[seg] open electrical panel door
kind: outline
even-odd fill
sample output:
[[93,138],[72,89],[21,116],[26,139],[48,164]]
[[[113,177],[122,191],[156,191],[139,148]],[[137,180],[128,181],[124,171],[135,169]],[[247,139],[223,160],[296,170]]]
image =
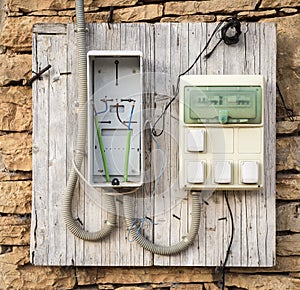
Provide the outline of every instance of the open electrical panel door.
[[89,51],[88,56],[88,117],[89,123],[88,130],[88,174],[90,183],[96,187],[139,187],[143,182],[143,152],[142,147],[143,133],[142,126],[143,122],[142,109],[142,54],[138,51]]
[[179,133],[180,155],[180,187],[187,189],[209,189],[234,190],[261,189],[264,184],[264,147],[263,100],[264,92],[263,77],[259,75],[187,75],[181,77],[179,94],[180,102],[179,116],[180,120]]

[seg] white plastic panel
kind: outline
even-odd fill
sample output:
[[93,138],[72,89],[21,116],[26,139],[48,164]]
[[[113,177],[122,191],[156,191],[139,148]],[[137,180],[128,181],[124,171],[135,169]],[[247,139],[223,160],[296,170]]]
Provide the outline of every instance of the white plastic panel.
[[187,182],[192,183],[203,183],[204,181],[204,168],[205,164],[204,161],[191,161],[187,163]]
[[[181,188],[196,190],[210,189],[217,190],[257,190],[264,186],[264,80],[262,75],[186,75],[181,77],[179,93],[179,148],[180,168],[179,179]],[[188,162],[205,160],[204,182],[192,182],[192,170],[197,170]],[[255,163],[242,163],[246,161]]]
[[213,153],[221,154],[226,153],[233,153],[234,149],[234,143],[233,145],[234,140],[233,129],[231,128],[210,128],[208,129],[209,133],[209,137],[212,154]]
[[239,141],[238,152],[241,153],[247,154],[252,153],[261,153],[262,149],[262,140],[263,138],[262,133],[262,129],[260,128],[254,128],[256,129],[250,128],[240,128],[238,134]]
[[247,184],[257,184],[259,180],[259,166],[258,162],[254,161],[242,161],[241,164],[241,182]]
[[[88,173],[90,183],[97,187],[110,187],[114,186],[123,187],[136,187],[142,185],[144,172],[143,167],[143,144],[142,87],[142,56],[140,51],[90,51],[88,54],[88,95],[89,99],[88,108],[88,144],[89,148],[88,155]],[[99,134],[101,135],[103,146],[101,145]],[[95,126],[96,121],[98,123],[99,131]],[[102,157],[105,155],[106,160]]]
[[187,150],[193,152],[201,152],[205,150],[205,139],[204,134],[205,136],[205,131],[202,129],[198,129],[194,130],[189,130],[187,133]]
[[223,184],[231,183],[232,181],[232,170],[231,161],[216,161],[214,165],[214,180],[216,183]]

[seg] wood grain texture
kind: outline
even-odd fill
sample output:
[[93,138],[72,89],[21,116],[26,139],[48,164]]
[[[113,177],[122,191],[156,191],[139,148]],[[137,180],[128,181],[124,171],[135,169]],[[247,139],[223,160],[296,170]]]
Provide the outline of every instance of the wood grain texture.
[[[123,216],[121,196],[116,197],[118,213],[118,226],[109,237],[100,242],[85,242],[76,238],[66,230],[60,211],[61,200],[72,163],[77,117],[77,90],[76,45],[74,25],[45,25],[35,25],[33,41],[33,70],[36,71],[50,63],[52,68],[33,84],[33,113],[34,117],[33,140],[33,201],[31,235],[31,261],[37,265],[59,265],[148,266],[152,265],[173,266],[220,266],[224,261],[231,234],[231,223],[223,192],[202,192],[199,200],[201,207],[201,219],[198,237],[190,248],[178,255],[170,257],[154,255],[144,250],[134,242],[128,241],[128,235]],[[265,105],[264,110],[265,132],[265,161],[264,172],[266,184],[262,191],[228,191],[229,202],[233,212],[235,232],[227,266],[260,267],[274,266],[275,260],[275,124],[276,38],[275,25],[271,23],[249,23],[238,44],[230,46],[221,43],[210,58],[199,60],[189,74],[261,74],[265,76]],[[198,23],[112,24],[110,30],[106,24],[88,24],[88,49],[109,50],[139,50],[143,52],[144,94],[145,119],[153,123],[163,110],[174,93],[178,74],[186,70],[193,62],[207,41],[217,24]],[[145,134],[145,149],[146,179],[145,185],[135,193],[137,217],[150,216],[155,222],[145,224],[143,231],[148,238],[161,245],[170,245],[178,242],[188,233],[191,220],[191,200],[188,192],[178,189],[178,103],[176,100],[166,114],[164,133],[157,139],[164,153],[165,160],[163,175],[156,189],[155,198],[151,197],[162,161],[160,154],[146,129]],[[73,201],[73,216],[81,221],[85,229],[93,231],[100,229],[107,218],[103,195],[90,188],[81,180],[78,184]],[[207,53],[219,39],[214,37]],[[86,173],[86,159],[80,171]],[[162,127],[162,122],[158,122],[157,130]]]

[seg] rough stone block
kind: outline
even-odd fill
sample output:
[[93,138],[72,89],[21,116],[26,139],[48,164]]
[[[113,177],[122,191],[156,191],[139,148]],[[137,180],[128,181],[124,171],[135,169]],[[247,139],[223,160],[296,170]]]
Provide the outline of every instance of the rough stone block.
[[17,267],[13,265],[1,264],[0,262],[0,269],[1,273],[0,282],[0,289],[30,289],[34,290],[41,289],[73,289],[76,283],[75,274],[73,268],[53,267],[39,267],[33,266],[28,264],[20,267]]
[[3,213],[25,214],[29,214],[31,211],[31,194],[32,192],[31,181],[19,181],[13,182],[10,181],[6,182],[0,182],[0,212]]
[[9,264],[19,266],[21,266],[29,263],[30,259],[30,253],[29,246],[13,246],[11,249],[11,251],[6,252],[0,255],[0,265],[3,264]]
[[30,180],[32,177],[32,173],[30,172],[17,172],[5,170],[5,168],[4,164],[0,162],[0,168],[2,164],[3,166],[3,171],[0,171],[0,181],[13,181]]
[[3,164],[7,170],[12,171],[32,171],[32,138],[31,134],[25,133],[13,133],[0,136],[0,158],[2,157]]
[[172,17],[166,17],[162,18],[160,22],[214,22],[216,19],[217,18],[213,15],[184,15],[186,16]]
[[[204,289],[207,290],[219,290],[220,288],[219,286],[214,283],[204,283]],[[225,287],[224,286],[224,290],[226,290],[229,288]]]
[[[203,284],[186,284],[176,283],[169,289],[172,290],[202,290],[203,288]],[[216,289],[214,288],[209,288],[208,289],[212,290]],[[208,288],[206,288],[204,288],[206,289]]]
[[0,244],[7,245],[28,245],[29,243],[30,231],[30,218],[26,217],[14,216],[0,216]]
[[276,248],[277,252],[277,255],[281,256],[285,256],[300,255],[300,234],[291,234],[293,235],[289,235],[277,236],[277,244]]
[[300,280],[298,279],[291,278],[285,275],[276,275],[278,276],[270,275],[257,275],[237,274],[226,274],[226,286],[235,287],[239,289],[259,289],[263,290],[286,289],[299,289],[300,285]]
[[[59,11],[57,10],[75,9],[75,0],[67,0],[63,1],[59,0],[42,0],[44,1],[36,0],[9,0],[8,8],[12,11],[17,12],[21,11],[27,13],[35,11],[52,10]],[[84,3],[85,7],[85,11],[89,11],[94,10],[100,7],[121,6],[132,6],[136,4],[138,0],[85,0]]]
[[145,286],[141,287],[135,286],[122,286],[114,289],[119,290],[152,290],[152,287],[150,286]]
[[133,269],[125,268],[100,268],[92,267],[88,268],[80,267],[76,270],[78,285],[86,285],[98,283],[101,284],[130,284],[132,285],[146,283],[173,283],[177,281],[183,283],[190,283],[213,282],[214,278],[213,269],[209,268],[194,268],[172,267],[165,267],[137,268]]
[[158,19],[162,17],[163,5],[157,4],[149,4],[151,5],[146,5],[127,8],[119,9],[115,10],[114,14],[114,18],[113,18],[115,22],[130,22],[143,21],[154,20]]
[[109,18],[110,13],[106,11],[105,12],[101,12],[93,13],[95,12],[86,13],[86,14],[85,18],[87,23],[99,23],[107,22]]
[[204,13],[202,14],[211,13],[229,13],[247,10],[254,10],[256,5],[258,1],[256,0],[247,1],[245,0],[234,1],[218,0],[213,0],[209,1],[182,1],[166,2],[165,5],[164,15],[179,15],[181,16],[189,14]]
[[[71,17],[48,17],[26,16],[21,17],[8,17],[5,22],[0,37],[0,45],[7,47],[15,51],[31,51],[32,45],[32,29],[34,24],[39,23],[63,23],[72,22]],[[43,2],[42,0],[38,2]]]
[[277,175],[276,184],[276,195],[277,199],[288,200],[296,200],[300,199],[300,174],[279,174]]
[[295,133],[300,132],[300,121],[298,120],[297,120],[293,122],[289,121],[280,121],[276,123],[276,130],[277,134],[291,134]]
[[293,14],[297,13],[298,9],[297,11],[297,8],[283,8],[279,10],[280,13],[289,14]]
[[27,87],[16,86],[12,87],[0,87],[0,130],[5,131],[12,131],[16,132],[21,131],[27,131],[32,130],[32,103],[31,88]]
[[0,86],[8,85],[9,83],[14,82],[20,82],[24,81],[30,77],[32,73],[32,56],[27,54],[23,55],[19,55],[15,54],[11,55],[4,54],[0,54]]
[[299,160],[300,152],[300,136],[292,136],[294,137],[282,138],[277,139],[277,148],[276,161],[277,165],[276,169],[277,171],[288,170],[292,170],[294,169],[299,171],[300,169],[300,158]]
[[238,13],[238,18],[241,19],[261,18],[273,16],[277,13],[275,9],[271,10],[259,11],[245,11]]
[[278,206],[276,212],[276,219],[277,223],[276,227],[277,231],[283,231],[300,232],[300,202],[291,202],[293,203],[283,204]]
[[297,0],[262,0],[262,1],[259,7],[260,8],[266,9],[267,8],[273,8],[290,7],[295,7],[299,6],[299,1]]
[[[279,87],[284,97],[285,101],[287,107],[293,110],[296,116],[300,116],[300,100],[299,96],[300,86],[299,78],[300,72],[300,51],[297,39],[300,39],[300,19],[299,14],[291,16],[274,18],[264,19],[263,22],[276,22],[277,28],[277,78]],[[286,112],[282,109],[277,109],[278,113],[277,114],[278,117],[286,117]],[[278,107],[282,107],[282,102],[278,98]],[[287,7],[279,1],[275,1],[275,3],[281,3],[282,7]],[[299,4],[298,0],[293,2],[298,2],[298,6]],[[270,0],[273,4],[274,1]]]

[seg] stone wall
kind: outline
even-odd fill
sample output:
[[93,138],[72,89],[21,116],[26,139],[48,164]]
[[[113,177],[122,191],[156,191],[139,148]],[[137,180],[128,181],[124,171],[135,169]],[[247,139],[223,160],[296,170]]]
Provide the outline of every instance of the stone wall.
[[[152,267],[148,268],[58,267],[35,267],[29,263],[29,243],[31,203],[31,157],[32,143],[31,88],[24,86],[25,81],[31,76],[31,33],[33,24],[41,22],[64,23],[74,21],[74,0],[2,0],[0,4],[0,289],[117,289],[121,290],[148,289],[204,289],[209,290],[217,289],[221,274],[215,269],[210,268]],[[287,107],[293,110],[295,117],[293,123],[287,117],[281,98],[277,99],[277,263],[275,268],[244,269],[230,269],[226,277],[226,289],[300,289],[300,135],[300,4],[298,0],[240,0],[236,1],[218,0],[197,1],[121,0],[85,0],[86,22],[103,22],[108,20],[110,8],[114,4],[113,18],[115,22],[191,22],[200,21],[213,22],[235,13],[241,19],[247,21],[271,21],[277,23],[278,44],[277,79]]]

